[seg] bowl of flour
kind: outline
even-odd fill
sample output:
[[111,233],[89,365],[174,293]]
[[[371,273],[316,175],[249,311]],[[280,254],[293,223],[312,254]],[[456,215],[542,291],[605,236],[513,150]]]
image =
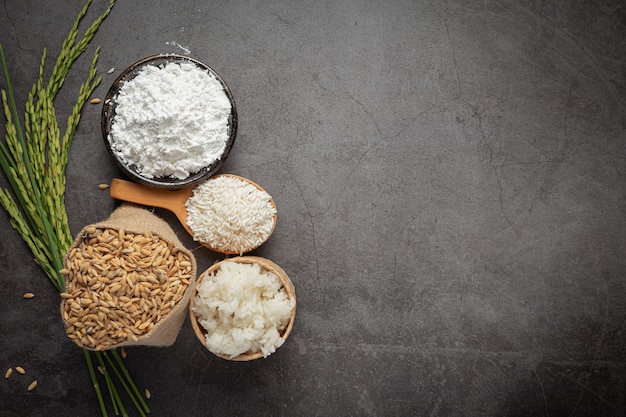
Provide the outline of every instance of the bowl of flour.
[[191,57],[173,54],[162,54],[144,58],[124,70],[113,83],[105,98],[102,110],[102,131],[106,147],[121,171],[134,181],[147,185],[168,189],[179,189],[195,185],[207,179],[217,172],[228,156],[234,143],[237,131],[237,109],[231,91],[223,79],[209,66]]

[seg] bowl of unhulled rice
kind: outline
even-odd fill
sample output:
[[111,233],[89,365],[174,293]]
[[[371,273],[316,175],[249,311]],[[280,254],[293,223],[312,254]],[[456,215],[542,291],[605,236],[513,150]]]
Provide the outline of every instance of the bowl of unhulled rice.
[[234,361],[248,361],[269,356],[282,346],[293,328],[296,310],[296,295],[294,285],[282,268],[270,260],[255,256],[241,256],[225,259],[214,264],[199,276],[194,286],[189,307],[189,311],[192,327],[197,338],[209,351],[221,358]]

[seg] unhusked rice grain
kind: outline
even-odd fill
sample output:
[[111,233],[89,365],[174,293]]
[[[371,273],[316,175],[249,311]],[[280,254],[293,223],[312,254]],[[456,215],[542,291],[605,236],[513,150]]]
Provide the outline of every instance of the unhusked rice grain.
[[159,236],[148,231],[141,234],[118,229],[87,227],[79,242],[67,255],[64,268],[60,272],[66,275],[66,289],[61,294],[62,302],[61,309],[68,337],[81,347],[103,351],[126,341],[135,341],[152,331],[159,322],[165,319],[184,297],[184,293],[193,279],[192,264],[190,256]]
[[276,210],[271,201],[271,196],[266,192],[259,189],[250,183],[234,176],[221,175],[210,179],[194,188],[193,195],[187,200],[186,205],[188,215],[187,222],[194,235],[194,240],[205,243],[211,247],[226,253],[241,254],[259,246],[268,239],[273,230]]
[[193,311],[199,323],[206,331],[206,345],[211,352],[228,356],[232,358],[244,353],[255,353],[261,351],[264,357],[268,356],[284,343],[281,334],[288,325],[292,309],[295,305],[295,300],[290,299],[277,276],[273,273],[262,268],[257,264],[246,264],[234,262],[225,262],[217,271],[204,277],[197,286],[197,293],[194,299]]

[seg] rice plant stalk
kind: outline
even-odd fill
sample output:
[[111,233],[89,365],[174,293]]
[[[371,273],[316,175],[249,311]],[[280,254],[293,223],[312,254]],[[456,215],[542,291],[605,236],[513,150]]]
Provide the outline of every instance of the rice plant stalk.
[[[11,226],[15,229],[31,251],[36,262],[60,292],[65,289],[65,276],[59,272],[63,266],[63,257],[73,243],[65,206],[66,168],[69,158],[70,145],[79,122],[81,113],[90,96],[101,81],[96,69],[99,53],[98,47],[91,61],[87,78],[80,88],[76,102],[67,120],[64,133],[60,129],[54,105],[54,100],[74,62],[86,50],[98,29],[115,4],[115,0],[110,0],[107,8],[88,28],[82,37],[78,38],[78,28],[92,2],[87,0],[77,17],[63,44],[47,83],[43,80],[47,51],[43,51],[37,78],[28,95],[25,106],[23,128],[21,123],[3,49],[0,43],[0,54],[7,90],[1,89],[2,108],[6,120],[4,141],[0,140],[0,167],[8,180],[9,188],[0,188],[0,204],[9,214]],[[115,413],[121,409],[126,416],[126,411],[115,387],[109,369],[116,375],[124,375],[134,384],[123,362],[110,362],[108,367],[103,367],[104,375]],[[102,415],[108,416],[107,410],[93,364],[92,355],[102,364],[100,353],[83,350],[87,366],[99,404]],[[142,416],[149,411],[140,395],[134,395],[122,379],[122,383]]]

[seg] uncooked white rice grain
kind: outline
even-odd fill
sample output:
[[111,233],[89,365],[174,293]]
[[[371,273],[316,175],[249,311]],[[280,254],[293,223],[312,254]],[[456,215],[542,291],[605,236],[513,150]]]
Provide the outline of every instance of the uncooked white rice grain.
[[217,176],[195,187],[192,197],[188,199],[186,204],[188,216],[187,223],[194,234],[194,240],[205,243],[214,248],[221,251],[241,254],[257,247],[267,240],[273,229],[276,210],[271,201],[271,196],[248,182],[232,176]]

